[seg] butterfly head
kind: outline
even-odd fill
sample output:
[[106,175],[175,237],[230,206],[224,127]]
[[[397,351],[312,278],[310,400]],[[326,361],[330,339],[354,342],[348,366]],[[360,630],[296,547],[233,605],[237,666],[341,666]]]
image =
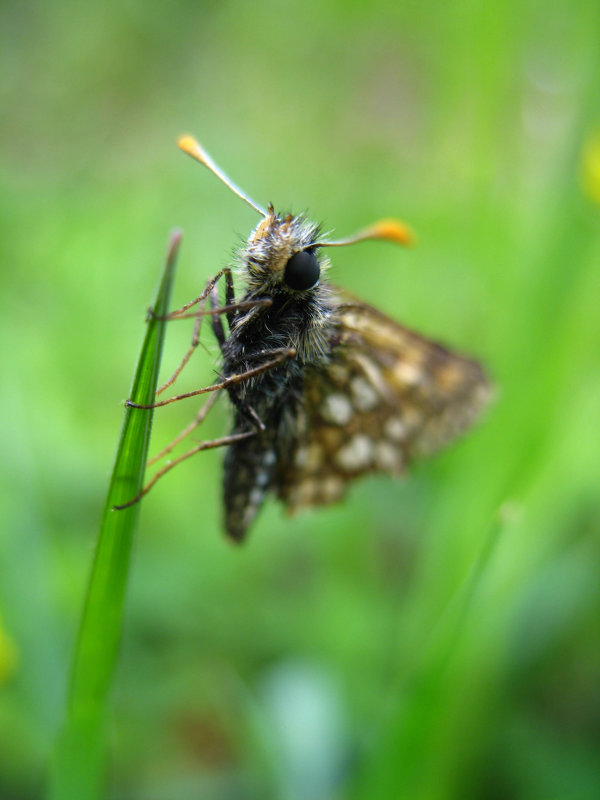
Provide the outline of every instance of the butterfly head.
[[277,215],[270,204],[267,213],[250,236],[241,256],[247,279],[251,289],[268,292],[279,291],[288,293],[309,292],[317,287],[323,273],[328,268],[328,260],[320,256],[317,242],[319,230],[317,225],[311,222],[301,215],[297,216],[290,214],[283,216]]
[[320,248],[351,244],[369,239],[385,240],[404,245],[413,244],[413,235],[405,224],[396,220],[382,220],[345,239],[330,241],[320,239],[318,226],[301,215],[278,215],[270,203],[266,210],[256,203],[226,176],[197,141],[189,136],[182,136],[177,143],[183,151],[208,168],[232,191],[261,215],[261,220],[250,236],[241,254],[243,269],[251,291],[268,294],[279,292],[294,294],[311,292],[317,288],[323,273],[328,267],[328,260],[319,254]]

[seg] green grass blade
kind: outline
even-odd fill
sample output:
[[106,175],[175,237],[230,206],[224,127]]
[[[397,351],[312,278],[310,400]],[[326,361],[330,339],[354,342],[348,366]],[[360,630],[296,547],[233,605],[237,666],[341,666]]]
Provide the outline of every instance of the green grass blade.
[[[105,727],[107,699],[116,665],[123,623],[125,595],[130,563],[133,537],[140,507],[139,503],[120,511],[113,511],[114,506],[125,503],[137,495],[143,485],[152,421],[153,411],[126,407],[114,466],[100,527],[71,673],[66,724],[59,739],[51,782],[50,797],[54,800],[99,798],[103,795],[105,766]],[[154,306],[154,316],[149,320],[129,398],[140,404],[152,404],[156,389],[166,323],[161,318],[167,313],[178,248],[181,236],[178,232],[172,236],[165,270]]]

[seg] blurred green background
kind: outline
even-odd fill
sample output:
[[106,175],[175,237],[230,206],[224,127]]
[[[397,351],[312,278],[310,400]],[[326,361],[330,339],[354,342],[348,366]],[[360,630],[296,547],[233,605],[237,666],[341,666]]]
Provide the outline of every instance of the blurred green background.
[[[499,387],[496,403],[478,429],[439,457],[417,466],[404,482],[372,478],[356,486],[345,504],[287,519],[275,503],[266,507],[241,550],[228,545],[220,531],[221,453],[205,453],[166,477],[143,503],[128,596],[128,613],[111,717],[111,758],[107,794],[110,798],[284,798],[295,800],[390,798],[588,799],[600,797],[600,425],[600,138],[600,7],[598,2],[386,2],[138,2],[70,4],[56,1],[3,5],[0,29],[0,236],[3,441],[0,552],[0,798],[40,798],[55,734],[63,717],[69,662],[125,399],[171,228],[185,229],[174,300],[177,306],[194,296],[256,222],[256,215],[174,147],[178,133],[193,132],[230,175],[261,203],[309,213],[342,236],[381,216],[403,216],[417,231],[420,246],[408,253],[374,242],[334,253],[333,279],[401,321],[483,359]],[[216,351],[207,327],[204,343],[180,384],[182,391],[210,381]],[[155,451],[193,417],[191,401],[156,413]],[[192,330],[182,322],[170,327],[162,370],[167,377],[187,345]],[[218,436],[228,428],[227,408],[221,403],[202,435]]]

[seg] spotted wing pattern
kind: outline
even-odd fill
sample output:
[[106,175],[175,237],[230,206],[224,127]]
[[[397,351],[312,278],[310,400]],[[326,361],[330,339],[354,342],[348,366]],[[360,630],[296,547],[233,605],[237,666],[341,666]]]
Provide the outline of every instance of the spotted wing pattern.
[[371,307],[358,301],[340,302],[336,310],[337,324],[332,358],[329,364],[307,372],[304,384],[304,400],[295,448],[279,455],[280,471],[278,494],[291,511],[304,506],[332,503],[340,499],[351,481],[369,472],[402,473],[413,458],[430,453],[441,447],[471,424],[490,395],[490,387],[480,365],[410,331]]

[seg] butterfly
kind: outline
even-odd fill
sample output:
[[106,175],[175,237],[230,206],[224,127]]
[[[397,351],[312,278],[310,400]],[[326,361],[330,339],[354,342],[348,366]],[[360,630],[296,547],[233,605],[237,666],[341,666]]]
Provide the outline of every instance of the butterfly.
[[[353,481],[370,472],[402,474],[413,459],[433,452],[469,427],[490,397],[490,384],[480,364],[411,331],[325,279],[330,263],[323,250],[371,239],[409,245],[413,237],[406,224],[393,220],[383,220],[346,239],[326,240],[318,226],[302,215],[277,214],[271,204],[264,210],[237,187],[192,137],[184,136],[177,142],[182,150],[205,166],[262,217],[238,255],[238,269],[244,281],[244,294],[236,300],[231,268],[224,269],[211,279],[199,297],[169,315],[170,319],[189,315],[189,309],[207,300],[209,309],[196,311],[197,328],[201,317],[208,313],[221,353],[220,380],[211,386],[152,405],[156,406],[204,392],[227,392],[234,412],[230,435],[196,446],[159,473],[204,448],[226,446],[223,487],[225,533],[236,542],[242,541],[268,495],[275,495],[290,511],[340,501]],[[225,282],[225,304],[219,302],[218,282]]]

